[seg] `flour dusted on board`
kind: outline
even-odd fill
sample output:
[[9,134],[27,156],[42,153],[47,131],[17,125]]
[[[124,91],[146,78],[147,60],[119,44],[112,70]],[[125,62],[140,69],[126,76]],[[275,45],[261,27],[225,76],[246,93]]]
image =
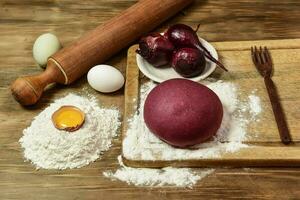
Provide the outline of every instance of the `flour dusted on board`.
[[[102,153],[110,148],[113,137],[117,136],[117,132],[120,125],[119,116],[119,111],[115,109],[107,109],[99,107],[96,98],[94,97],[85,98],[74,94],[70,94],[56,101],[35,117],[30,126],[23,131],[23,136],[19,141],[24,150],[24,157],[31,162],[38,168],[55,169],[78,168],[89,164],[99,158]],[[77,107],[85,113],[85,122],[81,128],[74,132],[68,132],[56,129],[51,120],[52,113],[64,105],[72,105]]]
[[259,114],[260,114],[262,110],[261,105],[260,98],[257,96],[253,94],[252,94],[248,96],[249,100],[249,103],[250,111],[253,116],[254,117],[255,117]]
[[[256,103],[256,110],[252,110],[253,108],[249,106],[249,102],[242,102],[239,97],[238,86],[230,82],[218,81],[216,82],[206,82],[205,84],[217,94],[223,105],[224,112],[221,126],[213,140],[197,145],[195,150],[181,149],[175,148],[163,142],[154,135],[150,131],[145,124],[143,117],[143,108],[145,100],[148,94],[156,85],[154,82],[148,82],[142,85],[140,91],[140,101],[139,112],[136,113],[130,121],[128,130],[125,138],[123,142],[123,154],[126,158],[131,159],[154,160],[182,160],[189,159],[212,158],[221,157],[222,154],[228,152],[235,152],[243,148],[250,147],[242,142],[247,138],[247,127],[249,120],[247,117],[247,112],[253,115],[250,117],[257,117],[260,104]],[[253,95],[256,99],[260,97]]]

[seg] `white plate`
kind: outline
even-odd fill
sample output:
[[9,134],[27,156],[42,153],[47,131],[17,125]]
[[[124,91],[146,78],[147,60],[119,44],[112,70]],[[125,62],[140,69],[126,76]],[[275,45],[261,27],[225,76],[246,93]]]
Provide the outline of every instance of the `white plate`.
[[[136,56],[137,64],[141,72],[146,76],[156,82],[160,83],[166,80],[172,79],[175,78],[184,78],[175,71],[172,67],[162,68],[157,68],[152,65],[146,61],[143,57],[138,54]],[[204,71],[198,76],[191,78],[185,78],[191,80],[198,82],[204,79],[210,75],[215,69],[217,65],[206,58],[206,65]],[[202,44],[211,54],[217,61],[218,59],[218,55],[214,47],[209,43],[205,40],[201,38],[199,38],[199,39]]]

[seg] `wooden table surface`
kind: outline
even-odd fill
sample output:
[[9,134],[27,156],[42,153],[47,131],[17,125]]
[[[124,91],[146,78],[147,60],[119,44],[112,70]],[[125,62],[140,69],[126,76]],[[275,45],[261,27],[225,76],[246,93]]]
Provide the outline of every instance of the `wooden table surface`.
[[[111,181],[103,176],[102,172],[108,169],[115,170],[118,166],[116,158],[120,153],[120,139],[115,139],[113,147],[103,155],[102,159],[80,169],[60,171],[52,170],[37,170],[29,163],[24,161],[22,151],[18,141],[22,134],[23,129],[30,125],[32,118],[56,98],[60,97],[71,91],[79,91],[84,87],[88,87],[84,77],[69,87],[61,86],[51,89],[36,106],[24,108],[14,101],[8,89],[10,83],[19,76],[35,73],[41,71],[35,64],[32,58],[32,45],[37,36],[46,32],[51,32],[57,35],[64,46],[77,38],[83,33],[104,22],[136,2],[132,0],[92,0],[84,1],[62,0],[0,0],[0,7],[0,167],[0,199],[109,199],[199,199],[203,198],[212,199],[300,199],[300,168],[284,168],[218,169],[212,174],[202,180],[192,189],[177,188],[171,187],[153,188],[129,186],[125,183],[118,181]],[[170,20],[161,25],[157,30],[162,30],[171,24],[179,22],[195,26],[201,22],[201,36],[210,41],[221,41],[271,39],[300,38],[300,2],[296,0],[260,0],[256,1],[244,0],[228,0],[224,1],[214,0],[199,0],[179,14]],[[102,95],[91,90],[106,106],[115,106],[123,111],[123,90],[110,95]],[[125,74],[126,60],[126,48],[106,62],[116,66]]]

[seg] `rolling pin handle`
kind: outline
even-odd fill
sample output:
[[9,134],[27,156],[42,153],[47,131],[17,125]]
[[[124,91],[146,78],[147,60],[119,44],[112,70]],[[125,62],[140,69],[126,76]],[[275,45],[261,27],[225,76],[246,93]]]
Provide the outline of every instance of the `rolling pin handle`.
[[64,84],[65,83],[65,79],[64,75],[56,65],[52,62],[48,62],[46,70],[42,73],[37,75],[22,77],[19,78],[12,83],[10,88],[13,96],[20,104],[26,106],[35,104],[40,98],[46,86],[52,83],[60,83]]

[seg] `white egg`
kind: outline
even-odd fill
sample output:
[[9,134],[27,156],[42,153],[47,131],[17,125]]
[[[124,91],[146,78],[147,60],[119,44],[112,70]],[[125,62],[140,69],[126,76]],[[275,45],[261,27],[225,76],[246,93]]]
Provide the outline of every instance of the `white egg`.
[[87,75],[87,79],[90,86],[94,89],[100,92],[107,93],[113,92],[118,90],[123,86],[124,82],[124,78],[120,71],[113,67],[108,65],[97,65],[90,69]]
[[33,57],[36,62],[42,67],[46,67],[47,61],[48,58],[55,53],[62,47],[61,44],[56,36],[50,33],[46,33],[39,36],[36,40],[33,46]]

